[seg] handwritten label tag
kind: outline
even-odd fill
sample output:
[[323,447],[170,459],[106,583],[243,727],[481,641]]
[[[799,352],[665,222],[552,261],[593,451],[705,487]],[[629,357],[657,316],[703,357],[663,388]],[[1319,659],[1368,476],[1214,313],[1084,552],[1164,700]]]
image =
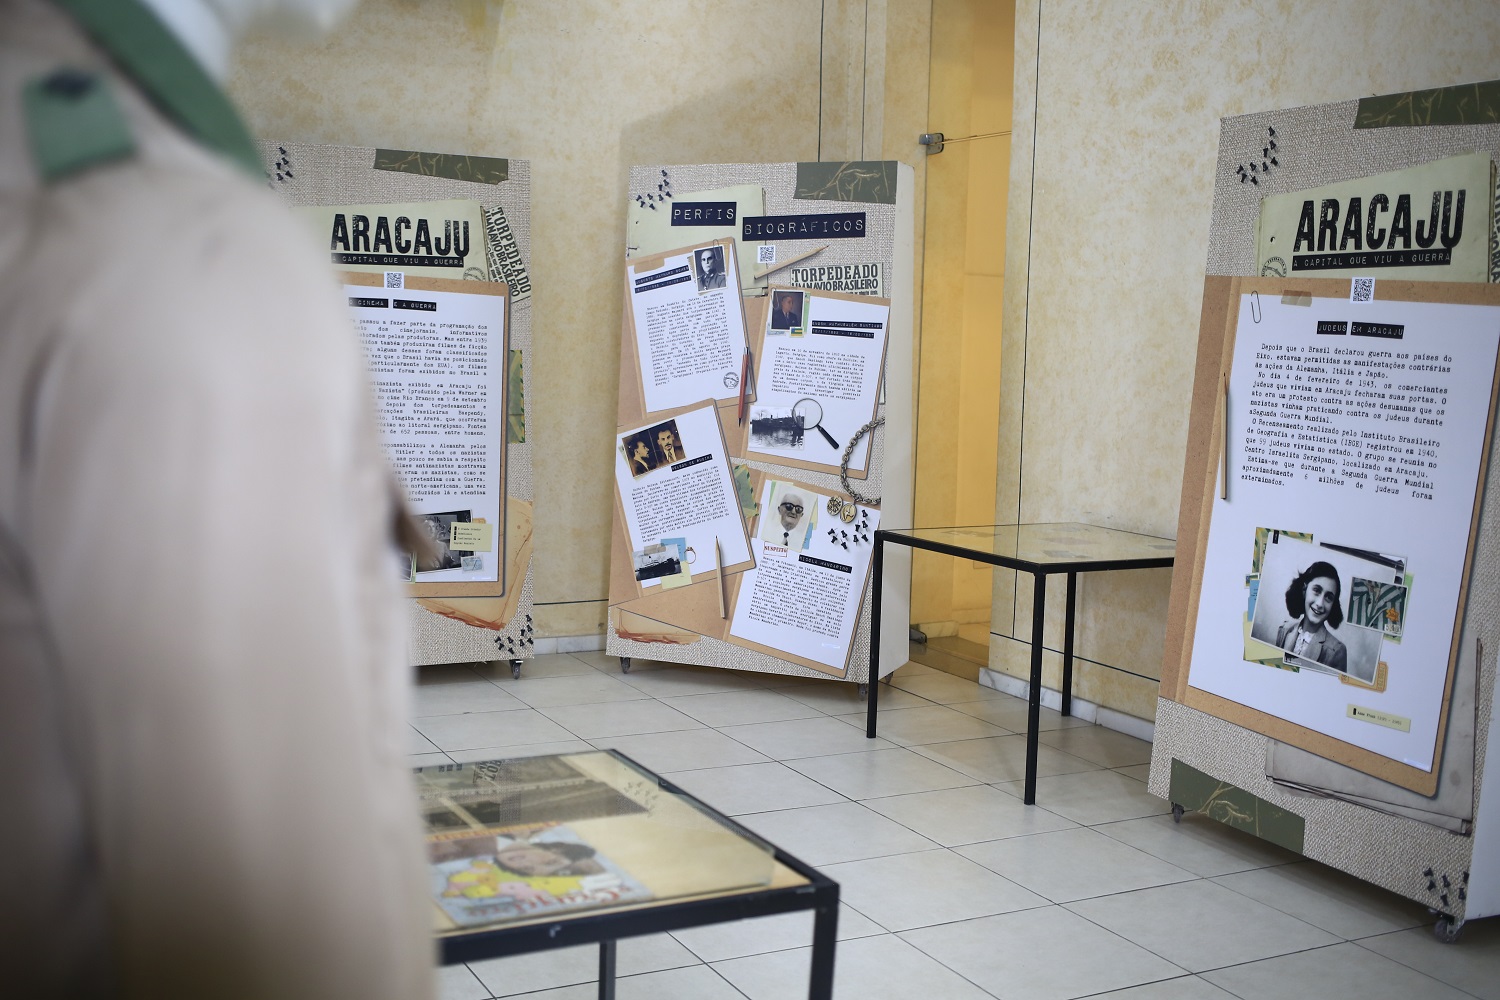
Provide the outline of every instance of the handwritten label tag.
[[484,552],[492,551],[494,538],[493,525],[482,522],[455,522],[451,526],[449,548],[455,551]]
[[1349,718],[1371,723],[1404,732],[1410,732],[1411,719],[1393,714],[1348,703],[1345,714]]

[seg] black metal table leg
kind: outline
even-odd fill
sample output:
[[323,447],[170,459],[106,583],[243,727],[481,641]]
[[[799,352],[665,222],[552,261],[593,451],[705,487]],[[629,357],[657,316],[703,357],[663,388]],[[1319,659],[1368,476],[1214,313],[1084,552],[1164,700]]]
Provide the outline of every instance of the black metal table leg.
[[815,909],[811,970],[809,986],[809,1000],[833,1000],[834,969],[838,915],[838,900],[836,890],[829,900]]
[[1071,715],[1073,665],[1077,572],[1068,572],[1066,576],[1066,604],[1063,669],[1061,687],[1061,714],[1066,717]]
[[615,1000],[616,960],[616,941],[611,939],[599,942],[600,952],[598,986],[598,994],[599,1000]]
[[1036,799],[1036,779],[1042,674],[1043,638],[1045,614],[1046,574],[1037,571],[1034,575],[1034,588],[1031,642],[1030,687],[1028,703],[1028,720],[1026,750],[1026,761],[1023,804],[1034,804]]
[[867,699],[867,738],[874,739],[877,734],[877,712],[879,681],[879,652],[880,648],[884,537],[881,530],[877,529],[874,533],[871,576],[872,580],[871,631],[869,662],[869,671]]

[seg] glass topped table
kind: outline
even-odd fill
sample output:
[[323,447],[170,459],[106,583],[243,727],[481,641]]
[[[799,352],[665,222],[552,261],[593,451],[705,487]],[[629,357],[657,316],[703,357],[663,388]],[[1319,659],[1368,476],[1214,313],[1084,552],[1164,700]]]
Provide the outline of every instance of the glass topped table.
[[[1033,574],[1031,649],[1026,766],[1023,802],[1035,804],[1046,582],[1049,575],[1066,574],[1066,587],[1061,714],[1071,715],[1073,657],[1077,577],[1078,573],[1172,567],[1177,543],[1168,539],[1076,522],[903,529],[877,529],[874,535],[872,578],[876,581],[872,604],[871,635],[880,635],[882,562],[884,545],[891,544],[938,552]],[[867,705],[867,737],[876,738],[880,644],[872,642]]]
[[813,948],[809,998],[831,999],[839,891],[836,883],[614,750],[414,768],[427,839],[430,889],[442,963],[449,964],[588,943],[600,944],[599,997],[608,1000],[614,997],[616,941],[621,938],[798,910],[814,910]]

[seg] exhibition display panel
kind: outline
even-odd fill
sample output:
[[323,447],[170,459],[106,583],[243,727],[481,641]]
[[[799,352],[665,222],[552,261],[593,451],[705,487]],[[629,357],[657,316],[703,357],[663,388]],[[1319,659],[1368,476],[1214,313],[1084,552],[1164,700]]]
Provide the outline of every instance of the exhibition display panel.
[[1500,911],[1500,794],[1483,788],[1494,718],[1495,650],[1500,649],[1500,510],[1492,483],[1500,301],[1494,158],[1500,155],[1500,126],[1418,113],[1448,107],[1469,91],[1453,88],[1224,119],[1180,511],[1178,547],[1149,787],[1181,812],[1194,809],[1417,901],[1439,914],[1438,937],[1451,941],[1465,920]]
[[[895,619],[875,634],[866,597],[871,583],[873,536],[883,519],[910,520],[912,486],[912,170],[899,162],[648,166],[632,168],[621,279],[623,306],[606,649],[628,670],[631,657],[864,683],[877,644],[893,669],[905,661],[906,623]],[[882,567],[906,612],[910,557]]]
[[427,534],[432,552],[421,560],[392,564],[392,574],[405,582],[409,605],[412,664],[509,660],[514,673],[532,653],[532,453],[527,433],[532,329],[530,163],[524,160],[417,151],[262,141],[268,183],[326,247],[369,359],[382,437],[419,531]]

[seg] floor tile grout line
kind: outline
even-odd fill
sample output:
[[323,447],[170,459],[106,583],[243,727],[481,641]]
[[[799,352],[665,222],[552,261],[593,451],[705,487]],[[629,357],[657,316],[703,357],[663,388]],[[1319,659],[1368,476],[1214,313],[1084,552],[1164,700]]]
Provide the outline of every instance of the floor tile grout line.
[[[1190,974],[1199,977],[1205,974],[1282,958],[1292,955],[1309,953],[1339,946],[1343,944],[1355,943],[1342,940],[1337,940],[1330,943],[1305,947],[1299,947],[1254,959],[1198,970],[1183,969]],[[1118,932],[1097,922],[1085,915],[1069,908],[1074,904],[1054,904],[1066,909],[1070,913],[1131,944],[1146,951],[1179,968],[1184,968],[1180,964],[1142,944],[1131,940]],[[1196,881],[1210,881],[1205,877],[1200,877]],[[1169,885],[1182,885],[1188,883],[1169,883]],[[1129,892],[1138,892],[1147,890],[1129,890]],[[1306,925],[1307,921],[1298,921]],[[1083,899],[1075,902],[1085,902]]]
[[[1212,876],[1202,876],[1204,881],[1208,881],[1241,897],[1271,908],[1288,917],[1309,925],[1320,931],[1333,935],[1344,943],[1356,943],[1361,938],[1350,938],[1298,916],[1290,911],[1277,905],[1255,897],[1236,889],[1232,886],[1224,884],[1218,880],[1251,872],[1265,871],[1278,867],[1285,867],[1297,861],[1276,863]],[[1380,932],[1374,935],[1365,935],[1365,939],[1389,933],[1396,933],[1413,928],[1401,928],[1394,931]],[[1311,860],[1304,857],[1297,860],[1304,861]]]
[[483,982],[470,966],[468,962],[461,963],[466,972],[477,982],[485,994],[484,1000],[493,1000],[494,996],[494,992]]
[[[1221,972],[1231,969],[1240,968],[1260,963],[1282,959],[1294,955],[1308,954],[1356,943],[1344,940],[1339,940],[1327,944],[1305,947],[1242,962],[1236,962],[1202,970],[1193,974],[1201,977],[1209,973]],[[1395,962],[1417,973],[1460,992],[1467,992],[1433,977],[1404,963]],[[1371,951],[1372,954],[1385,958],[1377,953]]]
[[[1201,980],[1205,985],[1215,989],[1223,989],[1202,979],[1196,973],[1187,972],[1183,975],[1167,977],[1133,985],[1115,988],[1093,994],[1089,994],[1074,998],[1071,1000],[1098,1000],[1128,991],[1162,983],[1173,982],[1182,979],[1192,979]],[[1233,996],[1225,989],[1226,995]]]
[[1083,914],[1069,908],[1069,904],[1053,904],[1071,915],[1085,921],[1100,930],[1127,944],[1155,957],[1175,968],[1181,969],[1185,975],[1198,976],[1198,971],[1184,968],[1183,966],[1141,943],[1137,942],[1114,930],[1105,926]]
[[743,992],[719,970],[712,963],[704,962],[702,964],[712,972],[716,976],[733,990],[736,995],[746,1000],[750,1000],[749,995]]
[[[986,989],[936,956],[931,954],[917,944],[901,936],[901,932],[891,932],[893,936],[942,968],[973,986],[982,994],[995,1000],[1001,1000],[996,993]],[[981,918],[968,918],[972,919],[983,919]]]
[[[1409,970],[1466,995],[1479,997],[1481,996],[1449,982],[1440,979],[1423,970],[1391,956],[1385,955],[1365,946],[1363,942],[1379,937],[1408,933],[1414,930],[1418,930],[1424,934],[1428,932],[1420,924],[1418,928],[1410,928],[1373,935],[1361,939],[1351,940],[1343,942],[1355,946],[1368,953],[1395,963]],[[1458,947],[1457,943],[1444,947]]]
[[[871,935],[865,938],[850,940],[867,940],[871,937],[888,936],[898,939],[918,953],[962,981],[974,987],[983,996],[992,1000],[1000,1000],[998,995],[986,989],[934,956],[928,953],[915,944],[901,937],[901,932],[886,931],[881,935]],[[791,949],[781,949],[760,954],[781,954],[796,950],[811,951],[810,945]],[[722,959],[717,963],[708,963],[712,968],[715,964],[726,963],[745,958],[761,957],[758,955],[748,955]],[[835,986],[837,986],[837,975],[839,966],[836,960],[835,965]]]

